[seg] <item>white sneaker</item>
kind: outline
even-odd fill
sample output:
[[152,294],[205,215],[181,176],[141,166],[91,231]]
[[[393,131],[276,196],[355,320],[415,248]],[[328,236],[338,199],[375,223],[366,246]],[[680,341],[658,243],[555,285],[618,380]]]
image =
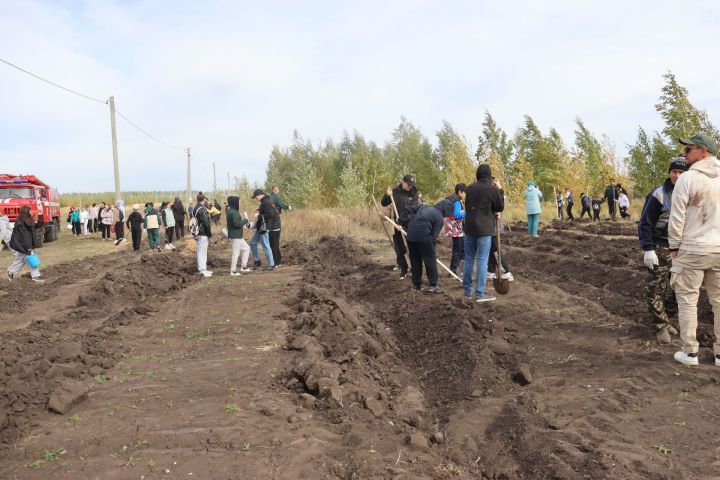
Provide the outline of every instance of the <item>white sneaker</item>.
[[487,280],[492,280],[496,279],[496,273],[487,273]]
[[204,278],[208,278],[212,276],[212,272],[206,270],[204,271],[199,272]]
[[[674,354],[674,359],[679,362],[685,365],[695,366],[699,364],[698,360],[697,353],[686,353],[683,351],[679,351]],[[716,365],[718,365],[718,360],[716,357]]]
[[241,276],[241,273],[237,272],[232,272],[231,271],[230,276],[236,277]]
[[171,245],[170,244],[166,244],[164,248],[166,250],[171,250],[173,249]]
[[501,279],[506,279],[510,282],[514,281],[514,278],[511,272],[506,272],[501,275]]
[[716,354],[715,357],[715,364],[716,366],[720,366],[720,354]]
[[243,273],[247,273],[252,272],[252,269],[245,267],[241,267],[239,270],[239,272]]

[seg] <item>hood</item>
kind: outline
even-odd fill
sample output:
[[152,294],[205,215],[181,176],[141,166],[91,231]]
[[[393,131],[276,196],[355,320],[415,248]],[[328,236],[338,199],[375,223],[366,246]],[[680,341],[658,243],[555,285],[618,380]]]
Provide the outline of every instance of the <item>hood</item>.
[[711,178],[715,178],[720,176],[720,160],[713,156],[704,159],[696,162],[692,164],[689,168],[690,171],[697,171]]
[[446,198],[446,200],[451,201],[449,202],[453,203],[457,201],[461,201],[461,198],[456,194],[449,194]]
[[239,197],[237,196],[230,196],[227,198],[227,202],[229,206],[229,207],[235,210],[239,210],[240,204]]
[[444,199],[433,206],[438,209],[441,213],[443,217],[452,217],[454,209],[453,203],[450,199]]
[[531,180],[531,181],[528,182],[528,187],[534,187],[536,186],[535,182]]
[[534,191],[536,188],[534,184],[534,182],[532,185],[528,185],[527,189],[525,190],[529,192],[531,191]]
[[482,163],[478,167],[476,173],[476,179],[479,181],[486,180],[490,180],[491,176],[492,176],[490,166],[487,164]]

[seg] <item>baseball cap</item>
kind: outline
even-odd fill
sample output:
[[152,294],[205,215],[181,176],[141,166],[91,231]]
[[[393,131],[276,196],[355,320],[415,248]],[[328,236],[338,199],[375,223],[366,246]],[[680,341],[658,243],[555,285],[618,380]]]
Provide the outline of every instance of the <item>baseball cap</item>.
[[410,174],[403,176],[402,181],[404,182],[411,186],[414,186],[415,184],[415,177],[412,175]]
[[265,195],[265,192],[261,189],[256,189],[253,193],[252,197],[250,198],[254,198],[258,196],[259,195]]
[[673,158],[672,160],[669,167],[668,172],[672,171],[673,170],[679,170],[686,171],[688,170],[688,166],[684,158],[683,157]]
[[701,132],[696,134],[690,138],[680,138],[679,142],[684,145],[695,145],[707,149],[709,153],[713,155],[717,155],[717,143],[715,139],[709,135]]

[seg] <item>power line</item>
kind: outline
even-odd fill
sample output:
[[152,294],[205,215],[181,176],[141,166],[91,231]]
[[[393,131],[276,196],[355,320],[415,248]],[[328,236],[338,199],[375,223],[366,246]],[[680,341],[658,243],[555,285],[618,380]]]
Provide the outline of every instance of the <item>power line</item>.
[[173,145],[172,145],[161,140],[152,135],[137,125],[124,115],[120,111],[116,109],[115,113],[122,118],[128,123],[142,133],[151,139],[161,144],[170,148],[178,150],[184,151],[187,149]]
[[0,58],[0,62],[2,62],[22,72],[47,83],[61,89],[87,99],[103,104],[107,104],[107,100],[101,100],[84,94],[68,88],[53,82],[33,73],[26,70],[4,59]]

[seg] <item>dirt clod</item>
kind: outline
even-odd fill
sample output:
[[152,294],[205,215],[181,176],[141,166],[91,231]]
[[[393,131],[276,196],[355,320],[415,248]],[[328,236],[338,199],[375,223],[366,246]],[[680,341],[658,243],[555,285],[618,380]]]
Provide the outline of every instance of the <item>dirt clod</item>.
[[48,410],[60,414],[65,414],[77,403],[85,397],[89,389],[86,385],[79,381],[67,379],[61,382],[52,392],[48,404]]

